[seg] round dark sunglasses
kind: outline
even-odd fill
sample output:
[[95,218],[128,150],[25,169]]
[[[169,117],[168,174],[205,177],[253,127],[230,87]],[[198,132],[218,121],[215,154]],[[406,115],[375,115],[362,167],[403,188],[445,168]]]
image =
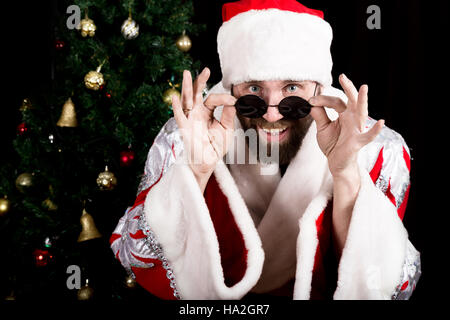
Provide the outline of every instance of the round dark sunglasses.
[[[290,96],[283,99],[279,102],[278,106],[267,105],[265,101],[260,97],[256,95],[246,95],[241,97],[236,101],[235,106],[238,113],[243,116],[249,118],[259,118],[263,116],[267,111],[268,107],[278,107],[279,112],[287,119],[300,119],[308,116],[310,112],[312,107],[309,102],[302,98],[297,96]],[[316,90],[315,89],[314,95],[315,97]]]

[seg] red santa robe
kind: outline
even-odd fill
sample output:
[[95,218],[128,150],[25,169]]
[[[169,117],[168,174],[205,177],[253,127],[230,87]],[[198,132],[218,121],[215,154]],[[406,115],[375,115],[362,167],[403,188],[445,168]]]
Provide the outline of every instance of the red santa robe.
[[[346,241],[339,262],[335,255],[332,233],[332,179],[327,162],[317,143],[315,122],[311,125],[298,152],[281,178],[278,167],[261,164],[234,164],[219,160],[203,194],[183,156],[183,144],[174,118],[164,125],[149,151],[144,174],[135,204],[126,210],[110,239],[111,246],[117,258],[142,287],[162,299],[241,299],[250,293],[264,271],[265,279],[261,291],[278,295],[288,295],[295,299],[405,299],[410,297],[421,274],[419,254],[408,240],[408,234],[402,223],[409,191],[410,153],[402,137],[386,126],[376,139],[360,151],[358,159],[361,179],[361,185],[353,210]],[[346,99],[341,91],[330,88],[322,94],[338,96]],[[211,92],[226,92],[219,82]],[[334,119],[338,116],[333,110],[327,109],[330,118]],[[368,118],[366,130],[376,122]],[[214,115],[220,120],[220,108]],[[261,174],[274,169],[274,174]],[[231,148],[240,147],[236,142]]]

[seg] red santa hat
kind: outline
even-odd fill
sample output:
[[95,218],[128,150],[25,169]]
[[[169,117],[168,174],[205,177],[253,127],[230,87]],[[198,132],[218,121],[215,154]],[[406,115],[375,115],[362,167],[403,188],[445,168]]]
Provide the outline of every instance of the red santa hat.
[[330,49],[332,38],[332,27],[323,19],[325,14],[321,11],[308,8],[294,0],[240,0],[240,1],[224,4],[222,9],[223,23],[219,30],[217,39],[219,55],[222,73],[222,86],[229,91],[231,85],[253,80],[257,81],[272,80],[292,80],[297,81],[310,80],[318,82],[326,87],[331,86],[332,82],[332,60]]

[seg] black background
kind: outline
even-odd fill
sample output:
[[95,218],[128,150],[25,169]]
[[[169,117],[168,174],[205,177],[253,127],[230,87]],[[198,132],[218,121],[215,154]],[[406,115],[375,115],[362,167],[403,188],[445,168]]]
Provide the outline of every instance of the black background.
[[[449,0],[442,0],[344,1],[306,0],[301,3],[309,7],[323,10],[327,21],[331,24],[334,34],[332,49],[334,64],[333,72],[334,86],[339,87],[337,78],[340,73],[345,73],[357,86],[369,84],[369,111],[373,118],[386,120],[386,125],[400,133],[409,145],[413,159],[411,177],[412,184],[407,211],[404,220],[411,241],[422,254],[422,276],[412,300],[418,301],[442,297],[439,290],[445,281],[445,266],[440,260],[445,254],[447,244],[443,240],[446,234],[445,208],[447,160],[447,110],[449,106],[446,84],[447,56],[444,49],[448,40]],[[51,1],[46,1],[2,2],[3,22],[1,43],[3,67],[0,124],[2,147],[1,163],[9,160],[12,150],[11,141],[16,137],[16,126],[20,123],[19,107],[22,99],[45,90],[50,84],[53,46],[51,38]],[[227,1],[194,0],[196,22],[207,24],[207,30],[197,37],[192,37],[193,47],[190,54],[212,70],[210,85],[220,81],[221,77],[216,45],[216,36],[221,23],[221,4]],[[381,30],[369,30],[366,26],[367,6],[377,4],[381,9]]]

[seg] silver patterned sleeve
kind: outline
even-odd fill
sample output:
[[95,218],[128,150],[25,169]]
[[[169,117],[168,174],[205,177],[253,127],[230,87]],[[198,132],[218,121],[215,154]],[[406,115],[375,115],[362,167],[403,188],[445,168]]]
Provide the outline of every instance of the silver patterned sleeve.
[[[145,219],[143,211],[143,204],[128,207],[124,215],[119,221],[110,239],[111,247],[116,257],[127,271],[128,274],[135,278],[133,268],[147,269],[156,267],[154,261],[160,261],[163,268],[164,268],[175,298],[180,298],[170,264],[165,257],[162,249],[152,231],[148,226]],[[155,139],[149,151],[145,166],[144,173],[137,191],[137,195],[157,183],[159,178],[171,167],[177,157],[181,155],[183,146],[175,120],[172,117],[163,127]]]
[[406,300],[410,298],[414,290],[421,275],[421,265],[420,254],[408,240],[406,251],[406,255],[404,264],[402,269],[402,273],[399,282],[399,284],[396,289],[392,296],[392,300]]
[[[406,159],[411,158],[409,149],[406,143],[400,134],[389,128],[385,127],[373,142],[365,148],[366,161],[367,168],[372,168],[379,157],[382,155],[383,162],[378,176],[374,182],[375,186],[385,194],[390,194],[390,199],[397,208],[400,218],[403,219],[401,212],[402,207],[406,207],[407,196],[410,185],[410,169]],[[420,254],[408,240],[406,247],[405,259],[402,267],[401,276],[398,281],[398,285],[391,297],[391,299],[405,300],[410,298],[421,275],[421,265]],[[376,122],[374,119],[368,119],[367,128],[372,127]]]
[[141,192],[149,187],[156,182],[163,172],[166,172],[170,166],[174,163],[177,157],[182,153],[183,145],[175,119],[171,118],[165,124],[155,139],[149,151],[145,165],[144,173],[142,177],[137,191],[137,195]]

